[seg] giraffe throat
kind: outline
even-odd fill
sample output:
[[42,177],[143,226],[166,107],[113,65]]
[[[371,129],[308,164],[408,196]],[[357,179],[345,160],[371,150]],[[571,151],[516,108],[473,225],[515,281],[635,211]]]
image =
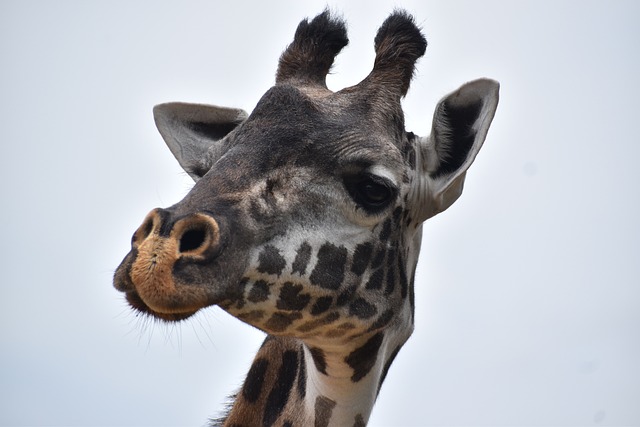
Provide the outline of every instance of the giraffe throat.
[[294,232],[256,248],[249,267],[239,282],[237,297],[222,303],[221,307],[236,317],[273,335],[298,337],[306,342],[324,342],[344,343],[365,335],[370,335],[388,326],[405,306],[411,312],[413,273],[416,261],[409,249],[412,245],[405,243],[404,231],[408,216],[398,207],[389,218],[358,241],[352,237],[349,242],[306,238],[304,233]]

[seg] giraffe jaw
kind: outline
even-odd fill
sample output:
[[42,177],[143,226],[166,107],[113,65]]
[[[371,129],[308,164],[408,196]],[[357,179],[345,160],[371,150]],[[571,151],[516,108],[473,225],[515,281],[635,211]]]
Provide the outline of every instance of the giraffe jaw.
[[154,310],[147,305],[136,291],[126,292],[125,297],[128,303],[135,312],[144,314],[145,315],[149,315],[158,319],[169,322],[175,322],[185,320],[194,315],[199,309],[191,311],[176,312],[165,312]]

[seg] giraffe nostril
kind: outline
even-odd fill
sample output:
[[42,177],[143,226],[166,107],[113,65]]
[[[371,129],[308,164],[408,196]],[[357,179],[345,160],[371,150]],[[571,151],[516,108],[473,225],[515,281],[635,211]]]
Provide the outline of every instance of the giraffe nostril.
[[196,227],[188,230],[184,233],[180,239],[179,244],[179,252],[182,253],[198,250],[204,246],[208,239],[208,231],[206,225],[203,224]]
[[136,231],[132,237],[132,245],[135,247],[141,244],[153,233],[156,221],[158,217],[158,209],[151,211],[147,216],[140,227]]
[[147,238],[151,233],[153,229],[153,218],[148,218],[141,228],[140,240],[143,240]]

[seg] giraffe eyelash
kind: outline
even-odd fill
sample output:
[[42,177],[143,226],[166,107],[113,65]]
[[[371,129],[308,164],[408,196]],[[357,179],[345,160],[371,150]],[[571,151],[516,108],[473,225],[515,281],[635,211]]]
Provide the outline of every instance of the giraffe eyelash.
[[390,205],[393,200],[397,197],[398,191],[397,187],[387,179],[373,174],[367,173],[353,176],[347,175],[343,179],[346,190],[359,207],[362,207],[367,213],[374,214],[380,212]]

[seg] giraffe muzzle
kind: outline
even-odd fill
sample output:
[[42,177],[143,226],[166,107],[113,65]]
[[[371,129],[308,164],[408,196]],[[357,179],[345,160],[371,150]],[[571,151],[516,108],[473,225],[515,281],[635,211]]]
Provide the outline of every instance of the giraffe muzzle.
[[147,216],[132,238],[132,251],[135,255],[128,270],[128,275],[133,289],[119,289],[126,292],[128,301],[136,308],[153,314],[158,317],[173,320],[189,317],[199,309],[211,304],[205,288],[191,284],[177,283],[174,274],[176,264],[185,265],[200,263],[216,254],[220,244],[220,233],[217,221],[209,215],[197,213],[172,221],[168,211],[161,209],[154,209]]

